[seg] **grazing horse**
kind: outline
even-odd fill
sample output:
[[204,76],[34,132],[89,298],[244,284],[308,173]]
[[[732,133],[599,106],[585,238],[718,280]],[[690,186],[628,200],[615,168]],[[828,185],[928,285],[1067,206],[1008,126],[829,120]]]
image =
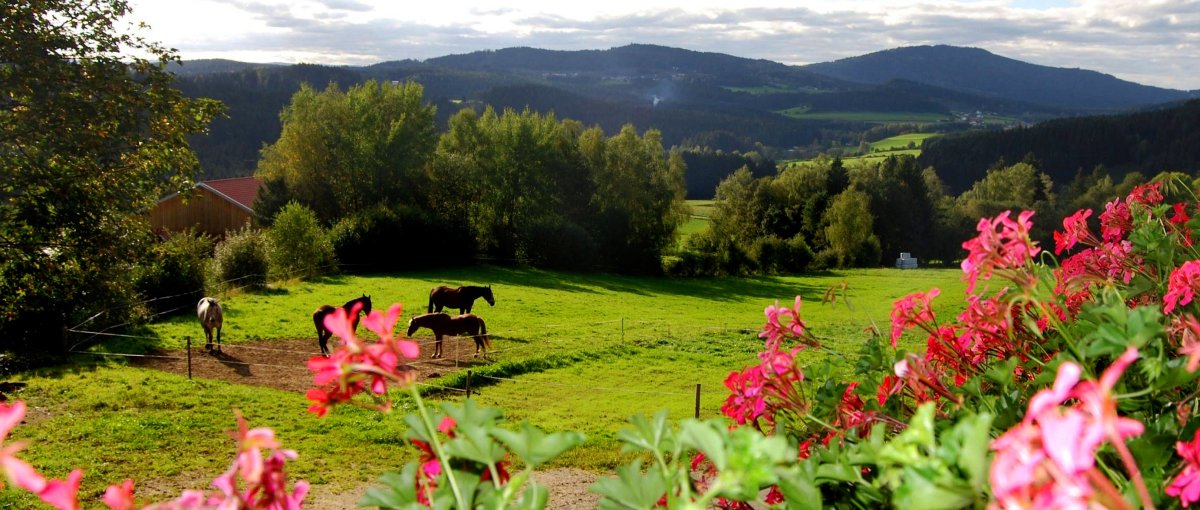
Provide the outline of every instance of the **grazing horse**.
[[453,317],[445,313],[438,312],[420,315],[410,319],[406,336],[410,337],[420,328],[424,327],[433,331],[436,339],[434,353],[429,357],[434,358],[442,358],[442,342],[443,336],[469,335],[474,339],[476,347],[475,356],[479,356],[481,349],[485,358],[491,345],[484,321],[476,315],[466,314]]
[[[326,316],[338,308],[330,305],[323,305],[313,312],[312,317],[317,333],[319,346],[323,355],[329,358],[329,351],[327,345],[328,340],[332,337],[333,333],[326,328],[324,322]],[[363,296],[349,301],[342,305],[341,309],[345,310],[348,315],[352,315],[352,329],[356,331],[360,316],[360,312],[363,314],[369,314],[372,309],[372,305],[370,296],[363,294]]]
[[490,306],[494,306],[495,302],[490,285],[485,287],[479,286],[466,286],[455,288],[440,286],[433,288],[430,293],[427,313],[440,312],[445,308],[458,309],[460,314],[470,314],[475,299],[482,297],[487,301]]
[[223,323],[223,311],[217,299],[209,297],[204,297],[197,303],[197,316],[204,330],[206,337],[206,350],[211,350],[213,346],[214,328],[216,332],[217,351],[221,351],[221,331]]

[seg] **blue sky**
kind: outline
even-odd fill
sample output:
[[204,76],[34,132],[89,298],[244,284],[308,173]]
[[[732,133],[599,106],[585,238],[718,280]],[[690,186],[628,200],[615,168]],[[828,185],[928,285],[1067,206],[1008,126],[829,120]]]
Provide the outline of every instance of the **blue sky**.
[[452,0],[421,2],[370,0],[134,0],[131,21],[143,21],[151,25],[150,37],[178,50],[184,59],[223,58],[253,62],[348,64],[357,65],[410,58],[415,59],[516,46],[567,50],[608,48],[633,43],[656,44],[799,64],[827,61],[903,46],[938,44],[979,47],[1004,56],[1043,65],[1091,69],[1140,83],[1180,89],[1200,89],[1200,0],[814,0],[804,1],[754,0],[739,2],[724,0],[608,0],[604,2],[524,1],[488,2]]

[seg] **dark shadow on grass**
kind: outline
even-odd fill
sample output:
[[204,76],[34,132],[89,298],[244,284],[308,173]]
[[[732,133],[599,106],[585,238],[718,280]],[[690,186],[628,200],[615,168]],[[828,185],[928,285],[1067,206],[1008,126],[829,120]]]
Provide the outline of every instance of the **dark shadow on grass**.
[[209,355],[228,367],[233,368],[238,375],[244,377],[248,377],[252,375],[250,365],[238,358],[220,351],[213,350],[208,352]]

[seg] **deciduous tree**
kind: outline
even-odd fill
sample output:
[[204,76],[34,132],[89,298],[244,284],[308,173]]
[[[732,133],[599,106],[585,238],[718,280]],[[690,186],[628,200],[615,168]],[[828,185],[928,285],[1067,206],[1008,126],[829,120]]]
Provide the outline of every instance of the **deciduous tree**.
[[144,213],[164,191],[188,188],[199,167],[187,143],[187,136],[204,131],[221,106],[211,101],[186,99],[172,86],[173,76],[165,68],[178,57],[170,50],[140,37],[135,28],[122,28],[122,20],[130,11],[127,1],[113,0],[79,2],[68,0],[38,0],[3,4],[0,28],[0,247],[0,325],[6,339],[19,337],[44,338],[44,326],[56,331],[62,323],[122,300],[131,290],[129,266],[144,252],[149,230]]

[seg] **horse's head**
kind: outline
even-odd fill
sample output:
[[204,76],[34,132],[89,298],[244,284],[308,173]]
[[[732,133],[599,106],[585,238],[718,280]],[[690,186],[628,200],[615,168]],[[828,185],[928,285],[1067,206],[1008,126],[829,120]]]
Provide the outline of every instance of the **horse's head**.
[[415,322],[415,317],[410,319],[407,330],[406,337],[411,338],[413,334],[419,327]]
[[489,286],[484,287],[482,293],[482,297],[487,301],[490,306],[494,306],[495,302],[492,290],[490,284]]
[[363,308],[362,310],[364,314],[370,314],[372,310],[372,304],[370,296],[364,293],[360,301],[363,303]]

